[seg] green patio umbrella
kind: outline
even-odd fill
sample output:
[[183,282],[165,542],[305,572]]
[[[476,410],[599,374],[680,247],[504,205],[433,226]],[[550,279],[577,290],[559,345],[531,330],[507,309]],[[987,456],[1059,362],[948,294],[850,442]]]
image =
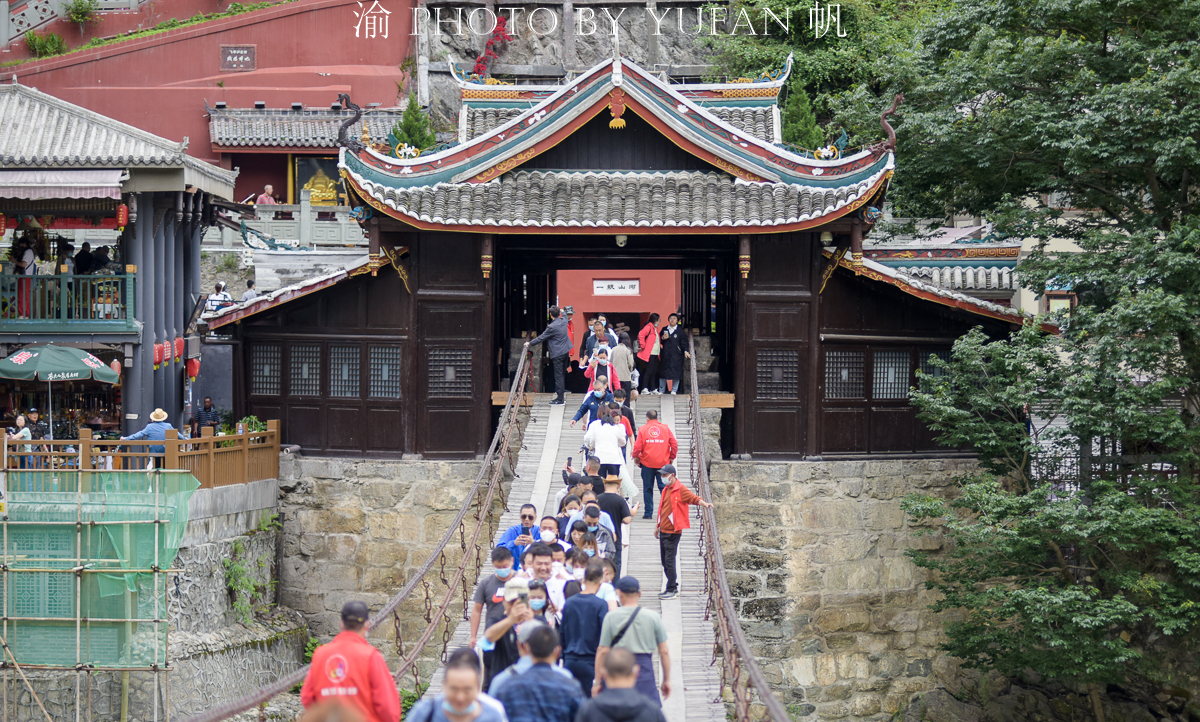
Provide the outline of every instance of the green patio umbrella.
[[119,375],[98,358],[86,350],[64,346],[46,345],[25,348],[0,361],[0,378],[47,382],[50,401],[47,415],[51,441],[53,439],[52,381],[62,381],[91,379],[111,384],[117,383]]

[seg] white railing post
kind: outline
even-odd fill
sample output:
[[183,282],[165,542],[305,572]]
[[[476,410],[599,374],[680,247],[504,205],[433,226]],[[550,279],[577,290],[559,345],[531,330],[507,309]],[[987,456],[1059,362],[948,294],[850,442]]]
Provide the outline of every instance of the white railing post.
[[311,190],[307,189],[300,189],[299,233],[298,232],[300,247],[307,247],[312,245],[313,223],[311,204]]

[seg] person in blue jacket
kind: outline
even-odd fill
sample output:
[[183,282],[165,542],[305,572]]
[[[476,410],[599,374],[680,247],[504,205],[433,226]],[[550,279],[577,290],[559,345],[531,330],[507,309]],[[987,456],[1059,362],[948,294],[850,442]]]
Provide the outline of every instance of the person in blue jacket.
[[[140,431],[127,437],[122,437],[122,440],[139,440],[144,439],[154,441],[164,441],[166,437],[166,432],[174,428],[167,420],[168,416],[162,408],[156,408],[150,415],[150,423]],[[165,445],[149,445],[148,450],[151,455],[161,458],[165,455]]]
[[553,405],[560,405],[566,403],[564,398],[566,378],[566,370],[572,345],[565,316],[557,305],[549,307],[549,315],[552,321],[541,335],[525,344],[525,349],[546,342],[548,347],[547,354],[554,367],[556,398],[549,403]]
[[587,415],[587,421],[585,428],[597,417],[599,408],[604,404],[614,401],[613,393],[608,389],[607,377],[597,376],[594,380],[594,390],[586,395],[571,423],[572,428],[582,418]]
[[507,529],[498,542],[496,546],[502,546],[511,552],[514,560],[513,569],[519,570],[521,559],[527,547],[535,542],[533,535],[537,522],[537,508],[531,504],[524,504],[519,511],[520,523]]

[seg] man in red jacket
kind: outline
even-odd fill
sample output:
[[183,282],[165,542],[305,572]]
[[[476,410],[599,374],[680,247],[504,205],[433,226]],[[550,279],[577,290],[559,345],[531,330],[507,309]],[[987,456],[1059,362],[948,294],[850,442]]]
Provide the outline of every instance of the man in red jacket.
[[698,505],[712,509],[712,504],[702,499],[679,481],[674,466],[669,464],[661,468],[665,484],[661,497],[658,520],[654,536],[660,540],[660,553],[667,584],[665,591],[660,594],[660,599],[671,599],[677,595],[676,557],[683,530],[690,528],[689,513],[689,505]]
[[314,651],[310,668],[301,691],[301,701],[305,709],[322,702],[333,701],[355,708],[369,722],[399,722],[401,709],[397,687],[381,653],[366,640],[365,635],[369,628],[367,605],[360,601],[352,601],[345,605],[341,613],[341,632],[330,643],[320,646]]
[[657,411],[649,410],[646,415],[647,422],[638,432],[632,453],[634,462],[640,465],[644,492],[644,519],[652,519],[654,506],[654,490],[655,482],[661,492],[664,487],[661,472],[662,467],[672,463],[675,459],[678,451],[678,443],[670,428],[657,420]]

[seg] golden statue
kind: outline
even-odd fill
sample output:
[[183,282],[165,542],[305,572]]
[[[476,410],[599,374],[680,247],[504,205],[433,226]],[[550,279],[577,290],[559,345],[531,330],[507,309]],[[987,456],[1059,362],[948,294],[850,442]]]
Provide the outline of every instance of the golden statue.
[[313,205],[337,205],[338,187],[337,182],[324,173],[323,169],[318,168],[315,174],[304,184],[303,189],[311,190],[310,200]]

